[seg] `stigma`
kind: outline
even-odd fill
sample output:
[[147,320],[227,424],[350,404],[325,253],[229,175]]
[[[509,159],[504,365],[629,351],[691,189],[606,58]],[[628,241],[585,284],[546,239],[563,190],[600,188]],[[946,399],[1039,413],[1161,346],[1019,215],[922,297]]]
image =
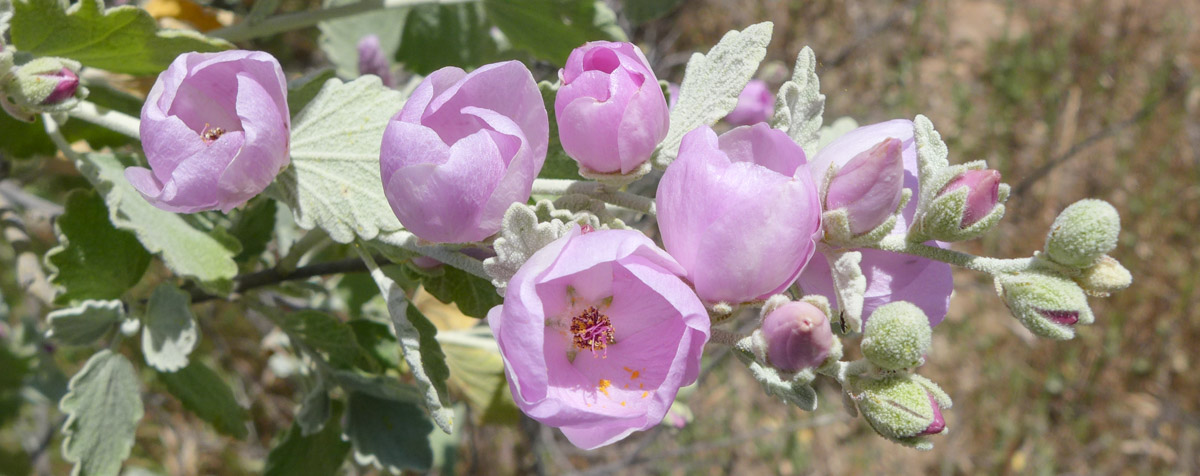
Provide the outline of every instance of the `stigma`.
[[204,128],[201,132],[202,141],[207,145],[213,143],[225,133],[224,129],[220,127],[210,127],[208,123],[206,123]]
[[615,343],[615,330],[609,317],[601,313],[594,307],[588,307],[581,313],[571,319],[570,330],[573,336],[574,350],[590,350],[595,358],[597,351],[604,351],[603,357],[607,357],[607,347]]

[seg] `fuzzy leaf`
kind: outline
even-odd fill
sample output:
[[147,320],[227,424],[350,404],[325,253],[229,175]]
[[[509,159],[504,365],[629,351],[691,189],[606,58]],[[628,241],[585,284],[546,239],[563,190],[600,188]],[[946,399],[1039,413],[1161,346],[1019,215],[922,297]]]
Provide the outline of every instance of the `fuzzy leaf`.
[[424,471],[431,467],[433,456],[428,437],[433,426],[425,416],[416,400],[394,400],[378,398],[365,393],[351,392],[349,399],[344,436],[353,446],[355,459],[359,464],[372,466],[397,474],[404,470]]
[[133,232],[148,251],[160,255],[167,266],[178,275],[194,279],[207,289],[219,293],[232,291],[232,279],[238,271],[237,266],[233,259],[234,253],[211,235],[191,226],[183,216],[156,208],[144,199],[123,176],[126,165],[116,156],[111,154],[89,153],[77,166],[83,174],[104,196],[110,220],[117,228]]
[[214,52],[232,48],[233,44],[189,31],[160,29],[147,11],[131,6],[121,6],[105,10],[103,0],[81,0],[67,8],[65,0],[18,0],[14,3],[15,11],[11,33],[12,43],[20,50],[40,56],[60,56],[76,60],[84,65],[119,73],[138,75],[148,75],[160,73],[180,54],[193,51]]
[[524,204],[515,203],[506,211],[499,234],[493,244],[497,256],[484,260],[484,269],[491,278],[493,284],[501,295],[505,293],[508,282],[521,266],[538,250],[565,234],[568,229],[566,225],[558,221],[539,223],[533,208]]
[[398,92],[385,88],[377,77],[365,76],[348,83],[330,79],[308,106],[296,116],[293,124],[291,153],[292,165],[278,176],[277,183],[267,190],[292,209],[298,225],[306,229],[321,227],[338,243],[349,243],[357,236],[370,240],[382,232],[394,231],[402,228],[385,198],[379,167],[379,157],[383,133],[389,120],[402,106],[404,97]]
[[54,270],[49,280],[62,290],[55,298],[55,302],[61,304],[87,299],[117,299],[128,289],[137,283],[149,265],[151,257],[132,233],[116,229],[109,220],[109,213],[102,199],[93,190],[76,190],[68,196],[63,214],[55,222],[60,245],[47,252],[46,262]]
[[140,395],[140,384],[132,364],[123,356],[106,349],[94,354],[80,371],[70,380],[68,393],[60,401],[59,408],[68,416],[63,428],[65,436],[62,448],[64,459],[75,464],[71,475],[114,475],[119,472],[123,461],[128,457],[133,445],[137,425],[143,414],[143,406]]
[[202,363],[194,361],[182,369],[171,373],[157,373],[158,377],[166,386],[169,392],[181,401],[184,407],[202,419],[210,423],[220,433],[244,440],[248,433],[246,425],[248,414],[235,398],[232,390],[218,374]]
[[602,1],[588,0],[527,0],[523,1],[499,0],[484,0],[483,4],[489,19],[500,29],[516,48],[527,50],[537,58],[562,66],[573,49],[589,41],[598,40],[627,41],[625,34],[616,23],[615,14]]
[[816,71],[816,57],[812,49],[806,46],[801,51],[796,60],[792,78],[780,87],[776,100],[776,110],[772,123],[774,127],[786,132],[795,142],[801,146],[808,157],[814,157],[817,151],[825,103],[825,95],[820,93],[820,85]]
[[94,300],[87,300],[74,307],[52,311],[47,317],[49,329],[46,336],[67,345],[88,345],[102,337],[126,317],[123,305],[119,300],[102,301]]
[[[453,425],[453,410],[446,406],[448,399],[445,392],[446,368],[443,361],[444,355],[427,329],[432,327],[420,313],[410,314],[408,310],[409,304],[403,290],[377,266],[370,256],[360,251],[360,254],[371,270],[371,274],[386,302],[394,332],[403,352],[403,357],[413,375],[425,406],[429,411],[435,423],[446,433],[451,433]],[[427,360],[431,365],[426,369]],[[423,336],[422,329],[427,330]]]
[[332,404],[328,391],[322,380],[318,376],[318,382],[305,396],[295,417],[295,424],[300,427],[302,435],[309,436],[319,432],[323,429],[331,416]]
[[836,319],[831,315],[831,321],[836,320],[842,321],[834,324],[844,333],[857,333],[862,331],[862,313],[867,282],[860,265],[862,258],[862,253],[857,251],[849,251],[830,257],[832,274],[835,285],[839,314]]
[[329,68],[325,68],[313,72],[298,78],[288,81],[288,90],[287,101],[289,110],[293,118],[301,112],[319,93],[327,81],[336,77],[335,71]]
[[171,284],[164,284],[157,287],[148,302],[142,338],[142,350],[147,363],[161,372],[173,372],[188,366],[188,356],[194,349],[199,339],[199,331],[194,317],[190,309],[190,296]]
[[266,250],[275,226],[275,215],[277,211],[277,202],[266,197],[262,197],[253,200],[239,211],[234,222],[227,232],[241,245],[241,251],[234,259],[239,262],[244,262],[259,256]]
[[770,21],[749,26],[743,31],[730,31],[706,54],[694,53],[687,64],[681,85],[679,99],[671,111],[669,131],[655,159],[655,165],[663,169],[675,159],[684,135],[699,126],[713,124],[728,114],[736,105],[738,96],[757,70],[760,63],[766,54],[766,48],[772,35],[773,25]]
[[343,463],[351,445],[342,439],[342,430],[339,420],[343,409],[339,401],[332,404],[332,416],[321,432],[304,437],[300,425],[293,425],[285,436],[268,454],[264,472],[264,476],[334,476]]

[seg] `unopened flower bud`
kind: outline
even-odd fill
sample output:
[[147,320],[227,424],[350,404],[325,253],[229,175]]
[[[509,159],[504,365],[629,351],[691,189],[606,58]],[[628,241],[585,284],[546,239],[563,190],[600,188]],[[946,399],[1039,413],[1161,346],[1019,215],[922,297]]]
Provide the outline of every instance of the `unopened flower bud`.
[[825,198],[825,210],[844,208],[847,212],[851,234],[858,235],[868,232],[882,224],[896,211],[901,200],[904,187],[904,164],[901,156],[902,142],[895,138],[887,138],[866,151],[861,152],[840,168],[829,183]]
[[3,86],[7,96],[13,103],[8,106],[20,111],[20,115],[31,115],[44,112],[60,112],[71,108],[86,95],[86,88],[82,88],[77,74],[81,64],[71,60],[49,57],[35,59],[15,69],[8,76]]
[[999,200],[999,190],[1001,175],[998,171],[990,169],[983,170],[970,170],[963,173],[953,179],[940,191],[939,196],[945,195],[960,188],[968,188],[965,205],[962,210],[960,225],[963,228],[969,227],[991,212]]
[[369,34],[361,38],[357,45],[358,59],[358,67],[360,75],[371,74],[379,77],[384,85],[390,88],[395,86],[395,80],[391,72],[390,63],[382,51],[380,44],[379,37],[374,34]]
[[931,345],[931,330],[927,316],[920,308],[906,301],[896,301],[877,308],[871,315],[865,326],[862,343],[862,350],[865,357],[878,367],[891,370],[910,368],[922,365]]
[[1098,259],[1115,248],[1120,227],[1119,214],[1112,205],[1102,200],[1092,199],[1085,199],[1074,203],[1062,211],[1052,224],[1045,246],[1046,253],[1054,261],[1064,265],[1080,268],[1090,267]]
[[859,410],[874,430],[882,436],[898,443],[924,450],[932,449],[932,444],[926,437],[944,432],[947,427],[941,410],[950,408],[951,404],[948,397],[934,383],[918,376],[906,374],[898,374],[878,379],[855,377],[849,379],[852,395]]
[[767,357],[771,365],[786,372],[793,372],[820,366],[830,354],[834,339],[827,316],[821,310],[809,303],[796,301],[785,304],[767,314],[762,322],[762,332],[767,345]]
[[1075,336],[1074,326],[1078,324],[1091,324],[1095,319],[1088,305],[1086,296],[1080,286],[1069,279],[1054,275],[1032,272],[1011,275],[1000,275],[996,277],[997,291],[1012,313],[1025,327],[1038,336],[1059,340],[1071,339]]
[[1114,292],[1127,288],[1132,282],[1131,273],[1114,258],[1104,255],[1092,266],[1083,270],[1079,276],[1074,277],[1075,282],[1089,295],[1099,297],[1105,297]]

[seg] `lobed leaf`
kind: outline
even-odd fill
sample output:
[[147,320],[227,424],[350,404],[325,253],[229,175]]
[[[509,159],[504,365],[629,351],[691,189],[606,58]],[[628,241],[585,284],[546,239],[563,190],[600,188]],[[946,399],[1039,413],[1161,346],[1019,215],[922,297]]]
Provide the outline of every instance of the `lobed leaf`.
[[194,349],[199,339],[199,331],[193,314],[190,309],[190,295],[169,283],[160,285],[152,294],[147,306],[142,337],[142,350],[147,364],[162,372],[173,372],[188,366],[188,356]]
[[12,43],[20,50],[40,56],[60,56],[78,61],[84,65],[119,73],[138,75],[160,74],[179,54],[193,51],[212,52],[230,49],[233,45],[223,40],[209,38],[199,33],[179,30],[159,29],[155,21],[147,11],[131,6],[123,6],[105,9],[103,0],[82,0],[70,6],[59,0],[16,0],[11,28]]
[[68,416],[62,430],[66,436],[62,447],[64,459],[74,464],[71,475],[106,475],[118,473],[124,460],[129,456],[134,442],[136,427],[144,412],[140,394],[140,384],[132,364],[123,356],[106,349],[94,354],[80,371],[70,380],[68,393],[60,401],[59,408]]
[[816,156],[822,125],[826,95],[820,93],[820,83],[815,71],[817,62],[814,51],[806,45],[798,55],[794,68],[793,77],[780,87],[776,100],[776,111],[772,120],[773,127],[785,131],[804,151],[809,158]]
[[103,201],[94,190],[75,190],[67,197],[64,212],[55,222],[59,245],[48,252],[46,256],[47,265],[52,270],[49,281],[60,289],[54,301],[61,304],[88,299],[117,299],[127,290],[138,282],[149,265],[151,256],[141,245],[132,233],[116,229],[109,220],[109,213]]
[[231,389],[219,375],[207,366],[197,361],[193,361],[185,367],[175,372],[157,374],[158,378],[165,384],[169,392],[181,401],[184,407],[202,419],[210,423],[218,432],[243,440],[248,434],[246,423],[249,417],[245,409],[237,402]]
[[116,325],[126,318],[124,307],[121,301],[115,300],[102,301],[98,300],[87,300],[74,307],[56,310],[48,314],[47,318],[49,327],[47,337],[67,345],[88,345],[102,337]]

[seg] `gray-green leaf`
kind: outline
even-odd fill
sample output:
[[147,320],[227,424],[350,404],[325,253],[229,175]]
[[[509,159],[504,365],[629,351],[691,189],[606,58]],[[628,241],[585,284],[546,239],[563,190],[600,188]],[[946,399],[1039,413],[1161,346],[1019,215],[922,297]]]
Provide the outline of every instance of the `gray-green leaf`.
[[233,259],[234,253],[209,234],[193,227],[180,215],[155,208],[140,195],[124,177],[125,164],[113,154],[88,153],[77,166],[87,179],[104,195],[111,222],[118,228],[133,232],[146,249],[161,256],[166,265],[181,276],[193,278],[205,288],[218,293],[225,293],[232,290],[232,279],[239,269]]
[[730,31],[706,54],[694,53],[686,66],[678,100],[670,115],[669,133],[660,146],[660,150],[655,159],[655,165],[663,169],[672,162],[676,156],[683,136],[697,127],[712,124],[724,117],[736,106],[737,98],[754,74],[765,55],[774,25],[770,22],[763,22],[749,27],[741,31]]
[[496,287],[489,281],[452,267],[444,266],[441,275],[431,275],[423,277],[422,283],[427,291],[443,303],[454,303],[460,311],[469,316],[482,319],[486,317],[489,310],[503,302],[501,297],[496,291]]
[[820,93],[820,85],[816,71],[816,57],[812,49],[805,46],[798,55],[794,69],[792,78],[780,87],[776,100],[776,111],[771,123],[775,128],[785,131],[795,142],[801,146],[808,157],[814,157],[817,153],[819,134],[822,125],[825,102],[825,95]]
[[403,25],[403,31],[400,44],[395,56],[396,61],[404,63],[405,69],[421,74],[427,74],[442,67],[451,65],[469,69],[485,64],[496,56],[498,45],[489,32],[490,27],[480,5],[475,2],[456,5],[428,5],[412,8]]
[[47,317],[50,328],[47,333],[47,337],[67,345],[89,345],[107,333],[126,316],[122,302],[117,300],[100,301],[96,300],[87,300],[74,307],[56,310],[50,313]]
[[309,105],[293,121],[291,154],[292,165],[277,177],[277,183],[268,190],[292,210],[299,225],[307,230],[318,226],[327,231],[332,239],[340,243],[349,243],[357,236],[370,240],[382,232],[398,230],[402,226],[388,205],[380,176],[379,157],[383,133],[389,120],[403,105],[403,95],[383,86],[378,77],[366,76],[348,83],[330,79]]
[[271,316],[288,335],[299,339],[306,345],[327,355],[331,364],[337,367],[346,368],[352,367],[361,352],[352,329],[345,323],[328,314],[312,310],[303,310],[291,313],[278,313]]
[[363,393],[351,392],[349,400],[344,438],[348,439],[353,446],[355,459],[359,464],[371,465],[398,475],[403,470],[425,471],[431,467],[433,458],[428,436],[433,427],[416,401],[382,399]]
[[140,395],[140,384],[132,364],[123,356],[103,349],[92,356],[81,370],[71,379],[68,392],[60,402],[60,408],[68,417],[63,430],[66,436],[62,447],[64,459],[75,464],[71,475],[114,475],[118,473],[123,462],[130,454],[138,421],[143,417],[143,406]]
[[246,422],[248,418],[246,410],[237,402],[231,389],[219,375],[205,365],[197,361],[193,361],[181,370],[170,373],[157,373],[158,377],[166,386],[169,392],[181,401],[183,406],[202,419],[210,423],[218,432],[240,439],[245,438],[248,433]]
[[91,190],[78,190],[71,193],[66,200],[65,211],[55,222],[60,244],[46,254],[46,262],[52,270],[50,282],[61,289],[54,301],[61,304],[86,299],[117,299],[128,289],[138,282],[150,263],[151,256],[141,245],[133,234],[116,228],[111,224],[106,206],[97,193]]
[[193,314],[190,309],[190,296],[171,284],[161,284],[153,293],[148,302],[142,337],[142,350],[147,363],[161,372],[174,372],[188,365],[188,356],[195,347],[199,339],[199,331]]
[[16,0],[11,35],[13,44],[20,50],[40,56],[61,56],[76,60],[84,65],[114,72],[141,75],[157,74],[162,71],[180,54],[187,52],[213,52],[232,48],[233,44],[189,31],[160,29],[147,11],[131,6],[121,6],[105,10],[103,0],[81,0],[68,8],[64,0]]

